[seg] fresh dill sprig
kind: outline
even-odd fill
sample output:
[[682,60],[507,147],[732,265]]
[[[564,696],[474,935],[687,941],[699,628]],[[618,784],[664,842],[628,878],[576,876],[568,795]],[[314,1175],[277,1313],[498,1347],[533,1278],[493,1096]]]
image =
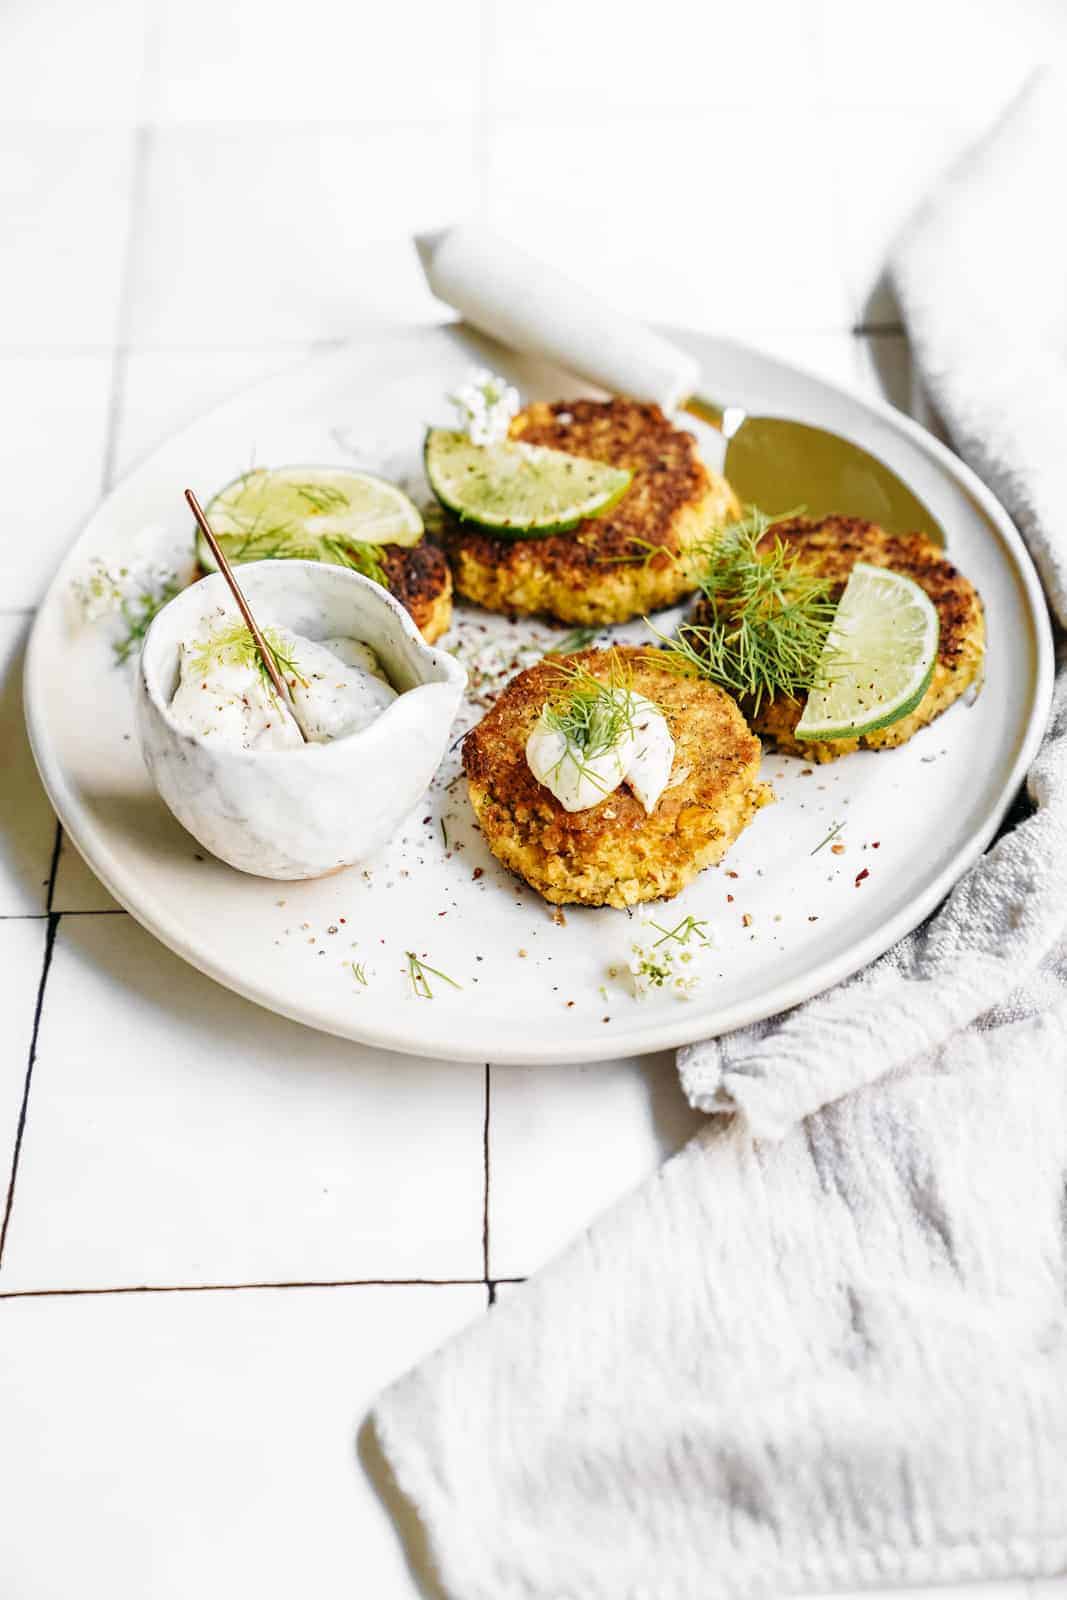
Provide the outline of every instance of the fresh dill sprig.
[[320,542],[322,549],[328,553],[332,561],[357,572],[383,587],[389,586],[381,554],[381,547],[375,544],[339,538],[323,537]]
[[[275,691],[268,670],[250,633],[243,621],[236,621],[201,642],[192,662],[196,673],[206,675],[216,659],[226,665],[253,667],[259,672],[265,688],[273,695]],[[291,648],[276,629],[263,630],[264,641],[278,673],[291,683],[296,682],[307,688],[307,680],[302,676]]]
[[658,654],[660,664],[688,675],[700,675],[723,687],[758,711],[764,698],[805,696],[815,685],[826,639],[837,607],[831,582],[804,569],[802,558],[776,535],[768,548],[760,550],[761,541],[782,517],[772,518],[751,506],[740,521],[730,526],[703,551],[698,583],[704,597],[698,621],[684,623]]
[[554,656],[563,656],[586,649],[595,641],[601,631],[598,627],[584,626],[577,628],[547,649],[544,654]]
[[542,715],[546,724],[586,756],[601,754],[618,744],[624,733],[632,733],[632,672],[616,650],[610,652],[609,673],[606,681],[596,675],[582,662],[553,664],[558,680],[543,708]]
[[183,586],[176,575],[161,582],[158,586],[146,588],[138,594],[122,599],[118,610],[126,629],[125,635],[112,644],[117,664],[123,664],[138,650],[152,621],[161,609],[180,592]]
[[369,982],[364,964],[352,961],[347,964],[350,968],[356,981],[363,987],[369,987]]
[[834,823],[829,833],[808,853],[812,856],[817,853],[834,839],[843,830],[844,822]]
[[442,971],[431,966],[422,960],[412,951],[405,951],[408,966],[407,973],[415,997],[430,999],[434,998],[428,975],[438,978],[457,990],[463,987]]
[[673,928],[665,930],[660,924],[650,920],[649,926],[659,932],[661,937],[653,942],[652,949],[673,941],[683,946],[688,944],[690,938],[695,937],[701,944],[708,945],[710,941],[706,933],[707,921],[697,919],[689,915]]
[[324,484],[302,484],[294,485],[296,494],[308,504],[315,513],[324,514],[332,510],[348,508],[350,502],[347,495],[334,485]]
[[626,565],[637,565],[646,570],[655,558],[663,556],[667,562],[677,564],[680,558],[677,552],[667,546],[649,541],[632,534],[627,541],[634,553],[625,555],[615,555],[597,558],[598,564],[615,566]]
[[595,758],[605,755],[634,734],[634,700],[631,669],[614,648],[609,654],[609,673],[606,681],[593,673],[581,662],[562,661],[552,665],[559,681],[542,708],[541,719],[548,728],[560,735],[565,747],[552,773],[557,775],[565,760],[571,760],[580,776],[607,794],[612,789],[591,764]]

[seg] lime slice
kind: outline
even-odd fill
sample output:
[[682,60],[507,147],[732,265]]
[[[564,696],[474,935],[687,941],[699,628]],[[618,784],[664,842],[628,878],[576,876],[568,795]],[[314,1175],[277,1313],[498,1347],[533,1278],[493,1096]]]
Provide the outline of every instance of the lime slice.
[[938,611],[918,584],[901,574],[865,563],[855,564],[827,635],[816,679],[819,686],[811,691],[795,733],[800,740],[853,739],[890,725],[914,711],[930,684],[938,649],[939,625]]
[[[252,470],[218,492],[206,507],[207,517],[231,562],[240,563],[272,558],[300,558],[351,566],[359,546],[388,544],[415,545],[424,533],[418,509],[403,492],[385,480],[367,473],[335,468],[289,467]],[[216,565],[202,537],[198,536],[197,551],[201,567],[210,572]]]
[[475,446],[464,432],[431,428],[425,444],[425,469],[431,488],[442,505],[456,517],[503,537],[543,537],[573,529],[583,520],[604,513],[619,500],[629,486],[633,475],[627,470],[520,441],[506,441],[486,446]]

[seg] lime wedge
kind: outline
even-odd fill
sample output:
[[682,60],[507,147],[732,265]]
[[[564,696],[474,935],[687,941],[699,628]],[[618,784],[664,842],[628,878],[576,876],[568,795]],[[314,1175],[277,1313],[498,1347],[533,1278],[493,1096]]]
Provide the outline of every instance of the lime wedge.
[[853,739],[887,726],[910,714],[922,699],[930,683],[938,650],[939,626],[938,611],[918,584],[901,574],[865,563],[855,564],[826,638],[814,688],[794,733],[801,740]]
[[474,445],[465,432],[431,428],[425,444],[425,469],[431,488],[442,505],[455,516],[502,537],[543,537],[575,528],[582,520],[604,513],[619,500],[629,486],[633,475],[627,470],[544,447],[511,440],[485,446]]
[[[272,558],[301,558],[342,565],[359,565],[360,546],[388,544],[415,545],[424,533],[418,509],[403,492],[385,480],[367,473],[333,468],[289,467],[252,470],[218,492],[206,507],[207,517],[231,562],[240,563]],[[209,572],[216,564],[201,536],[196,543],[200,565]]]

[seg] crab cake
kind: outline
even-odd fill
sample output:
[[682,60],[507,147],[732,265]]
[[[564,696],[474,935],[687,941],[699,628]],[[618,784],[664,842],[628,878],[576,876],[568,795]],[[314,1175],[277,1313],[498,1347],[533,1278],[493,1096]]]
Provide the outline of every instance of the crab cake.
[[452,616],[452,581],[447,561],[440,547],[424,538],[415,546],[385,545],[381,546],[380,557],[388,590],[408,611],[427,643],[432,643],[448,630]]
[[760,748],[733,700],[723,691],[701,680],[681,677],[655,665],[655,651],[627,647],[614,652],[584,651],[564,659],[563,665],[581,666],[605,683],[612,683],[612,657],[625,663],[633,692],[653,702],[664,716],[677,747],[668,784],[651,814],[623,784],[587,810],[569,812],[533,775],[526,761],[526,743],[546,701],[561,685],[559,665],[544,661],[519,674],[463,743],[463,760],[472,806],[489,847],[497,858],[552,903],[625,906],[675,895],[706,866],[719,861],[772,792],[759,779]]
[[823,764],[861,748],[880,749],[899,746],[950,706],[979,678],[984,657],[985,635],[984,614],[979,594],[936,544],[921,533],[892,535],[873,523],[852,517],[832,516],[818,521],[798,517],[775,525],[761,542],[768,547],[777,536],[800,556],[806,568],[832,581],[839,596],[856,561],[890,569],[911,578],[923,589],[937,609],[940,626],[938,653],[929,687],[915,711],[888,726],[853,740],[797,741],[793,734],[803,708],[799,700],[781,696],[764,703],[752,720],[755,730],[773,739],[779,749]]
[[588,624],[617,623],[679,601],[696,587],[697,550],[718,527],[738,514],[740,508],[727,482],[709,471],[700,458],[693,435],[673,426],[657,405],[615,399],[532,404],[512,420],[510,437],[631,470],[633,481],[614,507],[569,532],[542,538],[501,538],[449,519],[444,539],[459,593],[493,611],[523,615],[546,613],[566,622]]

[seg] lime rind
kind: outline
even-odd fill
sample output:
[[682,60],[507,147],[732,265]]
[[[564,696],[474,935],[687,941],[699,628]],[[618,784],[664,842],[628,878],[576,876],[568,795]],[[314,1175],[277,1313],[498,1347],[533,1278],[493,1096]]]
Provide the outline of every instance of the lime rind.
[[914,712],[930,686],[937,655],[940,628],[937,610],[921,587],[905,575],[865,563],[855,564],[827,637],[815,682],[794,735],[800,740],[813,741],[859,738],[889,726]]
[[[295,466],[274,469],[258,468],[241,475],[215,494],[207,506],[207,516],[229,559],[236,564],[271,558],[318,560],[329,564],[352,565],[351,556],[384,544],[415,545],[423,535],[423,521],[413,502],[393,484],[373,474],[349,469]],[[216,564],[201,534],[197,537],[197,555],[203,569],[213,571]]]
[[510,538],[538,538],[571,531],[583,521],[606,513],[622,498],[633,480],[630,470],[521,441],[505,441],[483,446],[473,444],[467,435],[459,430],[429,429],[426,439],[424,458],[427,479],[436,498],[451,515],[496,536]]

